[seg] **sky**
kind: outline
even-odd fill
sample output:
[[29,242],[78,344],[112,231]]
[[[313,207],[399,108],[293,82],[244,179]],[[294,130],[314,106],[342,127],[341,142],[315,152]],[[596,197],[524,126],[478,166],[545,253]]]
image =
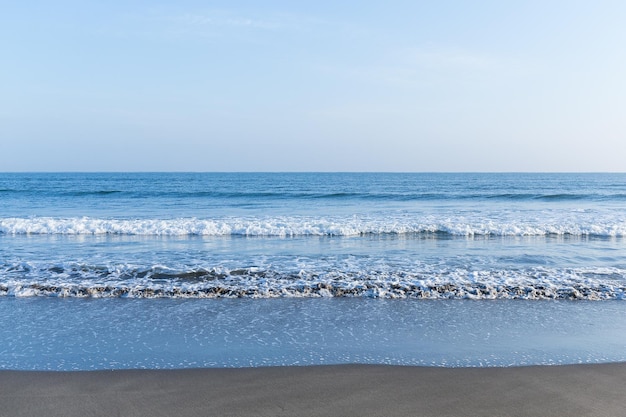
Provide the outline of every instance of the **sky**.
[[0,0],[0,171],[542,171],[626,171],[626,2],[621,0],[433,1],[277,1],[118,1],[18,1]]

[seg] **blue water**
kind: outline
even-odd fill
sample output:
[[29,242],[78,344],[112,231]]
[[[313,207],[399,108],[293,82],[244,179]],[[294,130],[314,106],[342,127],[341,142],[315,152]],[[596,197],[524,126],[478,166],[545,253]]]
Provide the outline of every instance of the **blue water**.
[[0,369],[73,369],[217,367],[336,363],[382,363],[441,366],[503,366],[548,363],[601,362],[624,359],[626,336],[626,174],[470,174],[228,173],[41,173],[33,174],[0,174]]

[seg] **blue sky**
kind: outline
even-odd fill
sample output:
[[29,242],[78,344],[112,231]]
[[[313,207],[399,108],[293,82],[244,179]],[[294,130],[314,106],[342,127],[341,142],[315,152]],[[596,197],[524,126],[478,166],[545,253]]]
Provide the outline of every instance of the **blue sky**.
[[275,1],[37,1],[0,2],[0,171],[626,171],[626,1],[319,1],[311,2]]

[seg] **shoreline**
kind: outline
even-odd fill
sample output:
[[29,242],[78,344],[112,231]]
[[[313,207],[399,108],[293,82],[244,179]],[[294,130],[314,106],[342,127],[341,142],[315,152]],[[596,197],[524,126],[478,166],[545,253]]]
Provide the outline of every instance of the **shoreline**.
[[626,390],[626,362],[597,364],[478,368],[452,368],[373,365],[332,365],[293,367],[219,368],[167,370],[63,371],[0,371],[0,416],[83,416],[87,415],[158,416],[297,416],[491,416],[611,416],[623,413]]

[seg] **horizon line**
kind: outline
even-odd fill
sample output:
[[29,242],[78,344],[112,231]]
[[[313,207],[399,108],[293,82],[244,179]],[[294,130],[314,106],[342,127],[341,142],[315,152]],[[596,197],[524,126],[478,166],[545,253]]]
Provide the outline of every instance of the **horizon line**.
[[87,171],[77,170],[48,170],[36,171],[25,170],[23,171],[0,171],[0,174],[625,174],[626,171],[339,171],[325,170],[317,171],[313,170],[299,171],[273,171],[269,170],[249,171],[200,171],[192,170],[188,171],[180,170],[172,170],[158,171],[148,170],[144,171],[102,170]]

